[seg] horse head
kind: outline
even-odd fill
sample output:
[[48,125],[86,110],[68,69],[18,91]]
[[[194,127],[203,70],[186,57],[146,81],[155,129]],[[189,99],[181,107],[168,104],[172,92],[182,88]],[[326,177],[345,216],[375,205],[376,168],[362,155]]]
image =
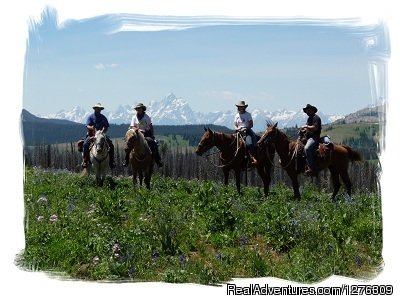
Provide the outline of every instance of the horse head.
[[267,143],[271,142],[275,143],[276,139],[277,139],[278,129],[277,127],[278,123],[277,121],[275,124],[269,123],[267,128],[257,143],[259,144],[257,145],[262,145],[263,143]]
[[137,129],[135,128],[132,128],[128,129],[125,135],[125,142],[127,142],[127,144],[133,146],[134,143],[136,139],[137,133]]
[[101,153],[103,150],[105,146],[106,140],[105,135],[103,131],[104,130],[99,130],[95,132],[94,142],[95,148],[97,153]]
[[210,149],[215,146],[214,137],[214,132],[209,128],[204,128],[205,131],[201,139],[195,152],[196,154],[200,156]]

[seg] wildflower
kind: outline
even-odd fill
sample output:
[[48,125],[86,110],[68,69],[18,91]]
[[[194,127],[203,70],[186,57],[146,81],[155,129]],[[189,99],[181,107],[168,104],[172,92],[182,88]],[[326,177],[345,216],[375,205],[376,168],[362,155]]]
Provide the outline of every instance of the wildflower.
[[42,204],[43,204],[47,205],[48,203],[48,199],[45,195],[41,195],[37,201],[37,203]]
[[43,221],[44,217],[44,216],[39,215],[37,218],[38,223],[39,222]]
[[133,267],[131,267],[128,272],[129,277],[133,278],[134,277],[136,273],[136,269]]
[[77,199],[76,198],[72,198],[70,203],[68,204],[67,208],[67,212],[68,214],[72,213],[72,212],[74,209],[75,208]]
[[55,214],[53,214],[49,219],[51,223],[54,223],[58,221],[58,216]]
[[160,257],[160,255],[158,251],[154,251],[152,254],[152,260],[155,261]]
[[362,262],[361,257],[357,255],[355,258],[355,262],[357,267],[360,268],[362,264]]
[[97,256],[95,256],[92,261],[92,262],[94,265],[98,265],[100,261],[100,258]]
[[242,246],[248,244],[248,240],[246,236],[242,234],[241,233],[239,240],[240,246]]
[[182,265],[183,269],[186,269],[187,258],[186,257],[184,254],[181,254],[180,257],[180,261]]
[[116,253],[120,251],[120,247],[118,243],[115,243],[112,248],[113,253]]

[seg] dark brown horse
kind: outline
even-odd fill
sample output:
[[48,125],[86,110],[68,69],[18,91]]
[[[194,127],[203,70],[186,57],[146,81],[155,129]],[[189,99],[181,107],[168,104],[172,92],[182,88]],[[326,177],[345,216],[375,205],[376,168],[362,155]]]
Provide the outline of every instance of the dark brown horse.
[[137,128],[130,128],[126,133],[125,138],[125,142],[129,143],[133,147],[130,153],[129,158],[129,164],[133,172],[133,184],[135,185],[137,181],[137,177],[139,174],[139,182],[142,186],[143,178],[147,189],[150,189],[150,183],[154,165],[154,160],[150,149],[144,136],[141,131]]
[[[247,168],[247,162],[245,159],[245,143],[239,134],[227,134],[213,131],[209,128],[204,128],[205,132],[202,137],[197,147],[196,154],[200,156],[213,147],[217,147],[220,152],[220,158],[222,165],[218,166],[218,167],[222,168],[224,176],[224,184],[228,185],[229,171],[234,169],[237,190],[240,194],[240,183],[241,171]],[[269,185],[271,180],[270,175],[272,166],[270,165],[271,161],[267,161],[267,157],[273,159],[275,151],[274,147],[272,145],[266,146],[261,145],[258,149],[256,157],[257,161],[256,168],[263,181],[265,197],[267,196],[269,191]]]
[[[277,122],[273,125],[269,125],[259,141],[258,144],[273,143],[280,158],[281,165],[286,171],[292,182],[295,198],[300,200],[301,196],[299,191],[298,174],[304,171],[304,166],[298,165],[298,159],[296,154],[301,154],[297,152],[305,147],[303,145],[299,140],[294,141],[289,139],[282,131],[277,128]],[[335,199],[340,187],[340,183],[339,176],[340,176],[346,187],[348,195],[351,195],[352,184],[348,173],[349,161],[361,161],[362,159],[360,154],[348,146],[342,145],[334,144],[332,149],[326,152],[324,156],[317,157],[316,162],[318,171],[329,168],[334,189],[331,199]],[[324,150],[323,145],[320,144],[320,150]]]

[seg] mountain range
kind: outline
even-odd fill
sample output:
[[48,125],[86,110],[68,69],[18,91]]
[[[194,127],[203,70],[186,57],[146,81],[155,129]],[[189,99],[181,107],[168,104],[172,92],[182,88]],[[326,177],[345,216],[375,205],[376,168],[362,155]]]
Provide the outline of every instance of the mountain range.
[[[182,98],[178,98],[172,92],[160,101],[151,101],[146,104],[147,108],[146,112],[151,116],[154,125],[177,125],[210,124],[224,126],[229,128],[233,128],[233,123],[236,110],[222,111],[217,111],[206,113],[197,112],[192,110],[188,102]],[[254,131],[261,131],[265,129],[267,120],[278,122],[280,127],[286,127],[299,126],[304,124],[307,118],[306,114],[300,109],[296,111],[286,109],[271,111],[256,108],[249,111],[252,115],[254,123]],[[75,106],[72,110],[62,110],[54,114],[41,115],[42,118],[67,120],[79,123],[85,123],[87,117],[93,110],[88,111],[79,106]],[[114,111],[103,110],[102,112],[112,124],[129,124],[135,112],[134,105],[121,105]],[[336,114],[332,115],[328,115],[321,112],[317,112],[324,124],[333,122],[339,119],[343,119],[345,116]]]

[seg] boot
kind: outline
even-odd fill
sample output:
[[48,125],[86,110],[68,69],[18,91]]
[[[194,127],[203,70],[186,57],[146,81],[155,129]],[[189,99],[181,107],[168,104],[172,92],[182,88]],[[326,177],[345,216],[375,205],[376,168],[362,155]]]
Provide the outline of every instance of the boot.
[[251,145],[250,147],[249,145],[249,167],[255,167],[258,163],[256,157],[255,159],[256,153],[255,147]]
[[82,168],[86,168],[88,166],[90,159],[89,161],[89,157],[88,155],[84,155],[83,158],[83,160],[81,166]]
[[317,170],[310,167],[307,167],[309,168],[305,171],[305,175],[308,176],[312,176],[310,177],[317,176]]

